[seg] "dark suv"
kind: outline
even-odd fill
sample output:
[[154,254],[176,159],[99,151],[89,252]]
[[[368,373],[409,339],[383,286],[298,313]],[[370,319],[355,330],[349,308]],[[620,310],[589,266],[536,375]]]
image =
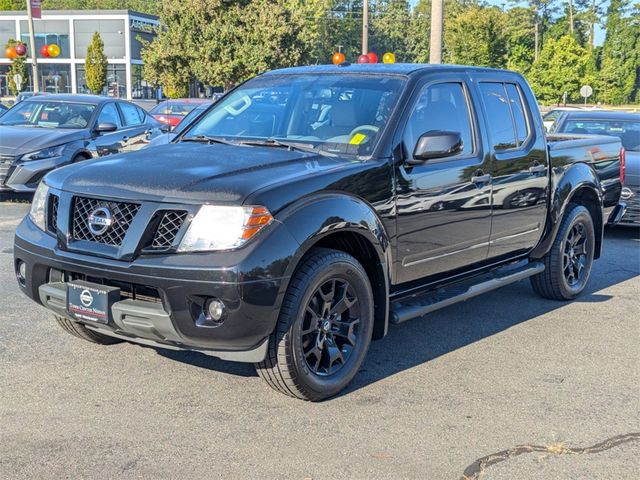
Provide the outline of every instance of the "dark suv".
[[625,208],[620,204],[621,144],[617,137],[556,136],[547,140],[533,94],[520,74],[480,68],[419,65],[347,65],[283,69],[262,75],[233,90],[185,129],[172,143],[60,169],[47,175],[36,193],[31,212],[18,227],[15,239],[15,272],[23,292],[52,311],[63,328],[73,335],[100,344],[129,341],[166,348],[193,350],[225,359],[255,363],[260,375],[277,391],[302,399],[319,400],[341,392],[362,365],[371,340],[384,337],[389,326],[528,277],[536,291],[547,298],[571,300],[585,288],[593,261],[601,255],[603,224],[617,221]]

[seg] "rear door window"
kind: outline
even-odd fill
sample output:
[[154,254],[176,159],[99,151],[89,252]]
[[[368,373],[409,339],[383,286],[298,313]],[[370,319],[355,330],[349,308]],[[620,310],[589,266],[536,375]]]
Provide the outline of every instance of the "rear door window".
[[489,131],[491,141],[495,150],[504,150],[516,148],[518,144],[510,105],[510,101],[503,83],[484,82],[480,84],[480,89],[482,93],[482,100],[486,109],[487,121],[487,127]]
[[124,118],[125,125],[130,126],[135,126],[143,124],[143,119],[140,115],[139,109],[134,105],[128,103],[120,102],[119,106]]
[[507,83],[505,86],[509,99],[516,131],[516,139],[519,147],[523,144],[529,136],[529,129],[521,92],[519,88],[515,84]]

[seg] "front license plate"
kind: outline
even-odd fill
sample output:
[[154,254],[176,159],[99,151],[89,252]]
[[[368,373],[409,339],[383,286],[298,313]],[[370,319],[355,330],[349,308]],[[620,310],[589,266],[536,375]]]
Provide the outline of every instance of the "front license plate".
[[81,281],[74,281],[67,283],[67,310],[70,315],[77,320],[98,322],[108,324],[111,320],[111,307],[114,302],[119,300],[120,296],[120,290],[116,287],[107,286]]

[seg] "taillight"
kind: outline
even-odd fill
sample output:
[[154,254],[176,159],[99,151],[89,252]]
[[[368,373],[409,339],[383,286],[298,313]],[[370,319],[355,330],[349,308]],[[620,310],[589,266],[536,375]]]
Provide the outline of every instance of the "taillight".
[[620,150],[620,178],[621,184],[624,184],[626,167],[626,155],[624,147],[623,146]]

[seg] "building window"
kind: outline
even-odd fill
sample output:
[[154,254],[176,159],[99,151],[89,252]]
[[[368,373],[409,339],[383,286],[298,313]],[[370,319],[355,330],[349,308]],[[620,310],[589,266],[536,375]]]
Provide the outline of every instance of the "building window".
[[132,98],[137,99],[152,99],[156,98],[154,94],[155,90],[151,85],[146,82],[143,77],[143,66],[135,63],[132,67]]
[[15,22],[12,20],[0,20],[0,48],[3,48],[1,57],[4,57],[4,46],[8,43],[9,39],[16,39]]
[[72,89],[69,64],[48,64],[38,63],[38,71],[41,81],[40,88],[42,92],[53,93],[71,93]]
[[[126,98],[126,65],[122,64],[109,64],[107,67],[107,86],[102,90],[101,94],[119,98]],[[92,93],[86,85],[86,77],[84,65],[76,65],[77,93]]]
[[[36,50],[37,58],[41,60],[40,50],[43,45],[57,44],[60,48],[61,52],[57,58],[70,58],[69,23],[67,20],[34,20],[34,24],[36,45]],[[29,37],[28,21],[20,20],[21,37],[21,41],[30,46]]]
[[87,49],[91,42],[94,33],[98,32],[104,44],[104,53],[108,59],[123,59],[126,57],[125,50],[125,24],[124,20],[105,20],[94,19],[90,20],[74,20],[75,47],[75,57],[83,60],[86,56]]

